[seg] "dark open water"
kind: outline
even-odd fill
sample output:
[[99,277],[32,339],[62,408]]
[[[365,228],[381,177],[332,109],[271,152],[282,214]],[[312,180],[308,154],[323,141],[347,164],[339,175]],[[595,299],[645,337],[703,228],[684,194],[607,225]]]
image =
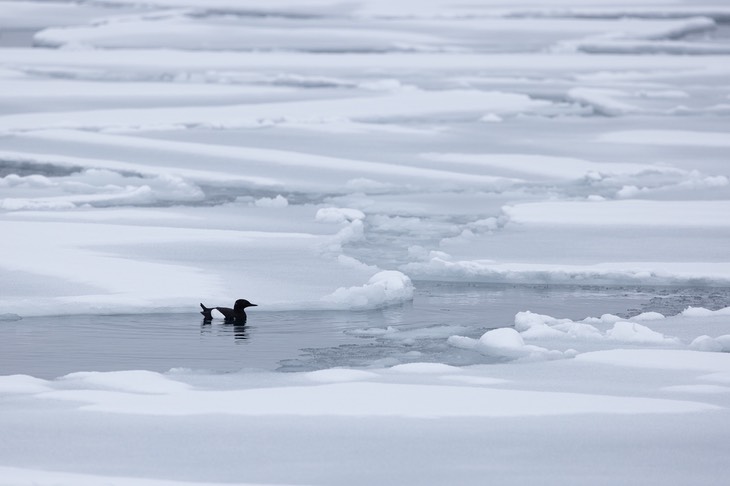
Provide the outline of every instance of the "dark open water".
[[[730,305],[730,289],[706,288],[667,288],[463,284],[417,282],[415,298],[412,303],[371,311],[303,311],[269,312],[262,308],[250,309],[247,326],[235,326],[218,321],[205,325],[199,314],[150,315],[76,316],[28,318],[18,321],[0,321],[0,375],[27,374],[43,378],[52,378],[76,371],[106,371],[136,369],[166,371],[174,367],[217,372],[230,372],[249,368],[286,371],[310,370],[338,366],[380,366],[412,361],[438,361],[457,365],[469,363],[462,353],[445,343],[451,333],[477,337],[490,328],[512,325],[516,312],[525,310],[576,319],[610,313],[627,317],[645,311],[656,311],[672,316],[690,305],[716,309]],[[386,328],[390,326],[409,339],[395,339],[357,331],[370,328]],[[444,327],[461,326],[458,332]]]

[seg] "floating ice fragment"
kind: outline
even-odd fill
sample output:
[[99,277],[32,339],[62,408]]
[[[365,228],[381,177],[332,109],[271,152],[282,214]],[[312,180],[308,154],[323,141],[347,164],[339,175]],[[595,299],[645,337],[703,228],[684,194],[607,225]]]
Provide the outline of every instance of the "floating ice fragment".
[[567,94],[570,99],[589,105],[598,113],[607,116],[616,116],[633,113],[641,110],[638,107],[619,100],[619,98],[627,97],[628,93],[619,90],[611,89],[602,89],[578,87],[570,89]]
[[494,231],[500,228],[500,226],[504,224],[504,222],[495,217],[487,217],[489,218],[480,219],[476,221],[469,223],[468,225],[471,229],[479,231],[485,231],[489,232]]
[[541,324],[534,325],[526,330],[521,332],[524,339],[532,339],[536,340],[549,339],[560,339],[565,338],[566,334],[545,324]]
[[595,341],[602,340],[603,336],[599,330],[593,326],[589,324],[569,321],[564,323],[554,325],[552,329],[562,332],[565,337],[586,341]]
[[47,177],[36,174],[25,176],[20,176],[16,174],[8,174],[7,176],[0,178],[0,187],[10,187],[14,188],[18,187],[31,188],[46,188],[54,186],[54,183]]
[[335,243],[334,247],[339,248],[341,244],[361,240],[364,236],[364,228],[362,220],[358,219],[351,222],[341,229],[333,238]]
[[612,324],[624,320],[620,317],[612,314],[607,313],[602,315],[598,318],[594,317],[588,317],[582,320],[582,322],[587,323],[595,323]]
[[480,120],[481,122],[494,123],[498,123],[502,121],[503,121],[502,117],[494,113],[488,113],[481,117]]
[[73,209],[77,206],[73,202],[64,200],[59,200],[56,198],[37,198],[33,199],[23,198],[7,198],[5,199],[0,199],[0,209],[9,211],[30,210],[66,210]]
[[277,195],[276,197],[272,198],[263,197],[254,201],[254,205],[258,207],[274,208],[278,208],[287,207],[289,203],[287,199],[281,195]]
[[499,328],[487,332],[480,338],[476,349],[484,354],[513,359],[535,360],[554,359],[559,359],[565,357],[562,352],[555,350],[549,350],[545,348],[537,346],[525,344],[523,338],[515,329],[509,328]]
[[462,336],[451,336],[447,342],[452,346],[464,349],[472,349],[485,355],[499,358],[516,359],[527,361],[559,359],[574,356],[575,352],[571,350],[565,353],[557,350],[550,350],[542,347],[526,344],[521,334],[513,328],[499,328],[488,331],[478,340]]
[[722,346],[722,351],[726,352],[730,352],[730,334],[726,335],[723,335],[716,338],[714,340]]
[[681,314],[682,316],[687,317],[698,317],[721,316],[730,316],[730,307],[726,307],[715,311],[700,307],[693,307],[689,306]]
[[633,198],[639,195],[642,190],[638,187],[634,185],[624,185],[621,189],[616,192],[616,196],[620,198],[625,199]]
[[335,305],[336,307],[360,309],[367,308],[376,308],[412,300],[414,288],[409,277],[398,271],[381,271],[372,276],[366,285],[355,287],[341,287],[331,294],[322,298],[323,301]]
[[656,312],[645,312],[630,318],[631,321],[647,321],[662,320],[666,318],[663,314]]
[[475,348],[478,342],[477,340],[468,337],[456,335],[448,337],[447,341],[450,345],[458,348],[471,350]]
[[523,312],[518,312],[515,316],[515,329],[520,332],[525,331],[534,326],[546,325],[550,325],[571,322],[569,319],[557,319],[551,316],[534,313],[530,311],[525,311]]
[[709,187],[725,187],[730,185],[730,179],[725,176],[721,175],[719,176],[710,176],[702,178],[702,182]]
[[694,350],[700,351],[713,352],[719,352],[723,351],[723,346],[713,338],[707,335],[702,335],[694,339],[690,344],[690,348]]
[[516,349],[525,346],[524,340],[520,334],[513,329],[509,328],[500,328],[485,332],[479,340],[480,343],[485,346],[497,348],[509,348]]
[[345,331],[346,334],[351,335],[366,337],[378,337],[386,335],[393,334],[399,332],[398,329],[391,326],[386,327],[388,328],[366,328],[356,329]]
[[339,223],[350,222],[364,219],[365,215],[362,211],[350,208],[341,208],[331,207],[329,208],[322,208],[318,210],[315,217],[316,221],[326,223]]
[[647,327],[637,323],[623,321],[614,323],[613,328],[607,331],[606,335],[608,340],[629,343],[652,344],[679,344],[679,340],[675,338],[666,337],[661,333],[654,331]]

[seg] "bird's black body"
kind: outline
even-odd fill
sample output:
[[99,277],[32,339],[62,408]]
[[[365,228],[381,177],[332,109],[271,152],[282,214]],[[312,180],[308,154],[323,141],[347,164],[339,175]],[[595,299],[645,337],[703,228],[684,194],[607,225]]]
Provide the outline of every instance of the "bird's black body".
[[247,317],[245,312],[245,308],[258,305],[250,303],[247,299],[238,299],[234,304],[234,308],[222,307],[207,307],[200,303],[202,309],[201,313],[203,316],[205,321],[209,321],[213,319],[211,312],[215,310],[219,311],[224,316],[225,322],[241,324],[245,324]]

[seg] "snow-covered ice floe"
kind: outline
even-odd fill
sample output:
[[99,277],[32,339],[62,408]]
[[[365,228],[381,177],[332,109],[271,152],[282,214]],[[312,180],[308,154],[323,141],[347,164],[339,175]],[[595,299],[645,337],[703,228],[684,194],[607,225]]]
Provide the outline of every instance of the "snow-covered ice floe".
[[525,362],[573,358],[587,351],[620,347],[651,347],[716,352],[730,352],[730,335],[726,334],[729,307],[715,311],[689,307],[679,315],[668,318],[658,312],[645,312],[626,320],[610,313],[597,317],[590,317],[577,321],[524,311],[516,314],[513,327],[502,327],[487,331],[478,339],[455,335],[448,337],[448,343],[457,348],[471,350],[501,360]]
[[[136,371],[100,373],[75,373],[51,382],[14,375],[0,379],[0,389],[16,398],[25,398],[37,402],[80,402],[77,408],[82,411],[161,416],[190,416],[213,414],[268,417],[285,416],[369,417],[398,416],[413,418],[545,416],[589,413],[622,414],[692,413],[719,409],[713,405],[697,402],[645,398],[507,389],[498,386],[498,380],[491,386],[484,386],[484,382],[469,383],[465,380],[455,387],[454,373],[470,376],[476,375],[473,371],[438,367],[431,363],[415,363],[406,368],[367,373],[356,370],[335,370],[319,371],[288,379],[287,386],[275,386],[276,378],[267,386],[248,386],[238,389],[214,390],[186,385],[184,374],[162,375],[157,373]],[[587,362],[593,361],[627,366],[626,354],[599,354],[594,357],[590,354],[583,359]],[[425,374],[447,379],[442,383],[416,383]],[[728,368],[726,359],[707,367],[711,370]],[[698,363],[710,362],[699,357]]]

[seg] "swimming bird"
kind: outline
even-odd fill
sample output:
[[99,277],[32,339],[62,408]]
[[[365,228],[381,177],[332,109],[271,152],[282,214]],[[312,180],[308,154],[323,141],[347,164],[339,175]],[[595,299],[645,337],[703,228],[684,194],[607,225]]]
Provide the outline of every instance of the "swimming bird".
[[212,320],[212,310],[217,310],[224,316],[225,322],[245,323],[247,319],[247,316],[245,312],[245,308],[258,305],[252,303],[245,299],[239,299],[235,301],[233,308],[223,307],[207,307],[200,303],[201,308],[203,309],[201,313],[206,321]]

